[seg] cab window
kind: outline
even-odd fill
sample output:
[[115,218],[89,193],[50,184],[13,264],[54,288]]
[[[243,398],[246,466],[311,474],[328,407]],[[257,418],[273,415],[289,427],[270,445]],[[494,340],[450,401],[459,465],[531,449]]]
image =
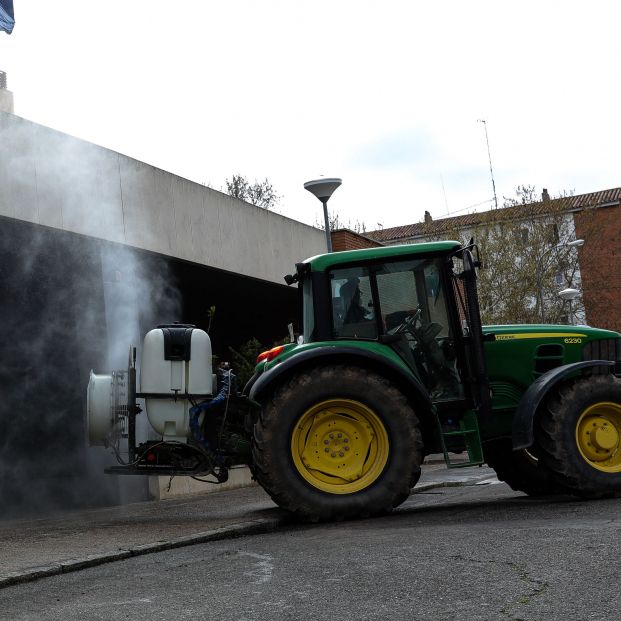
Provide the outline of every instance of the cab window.
[[314,302],[313,297],[312,282],[310,276],[304,279],[302,286],[302,298],[303,320],[303,339],[306,343],[314,341],[315,333]]
[[349,268],[332,270],[329,275],[331,288],[332,310],[332,330],[334,338],[371,339],[377,339],[377,325],[374,313],[370,275],[368,269],[364,267]]

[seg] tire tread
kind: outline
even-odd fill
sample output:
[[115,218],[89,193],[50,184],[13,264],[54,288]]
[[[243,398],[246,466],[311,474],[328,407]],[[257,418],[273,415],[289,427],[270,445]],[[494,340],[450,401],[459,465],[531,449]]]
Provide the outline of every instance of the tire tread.
[[[404,394],[385,378],[365,368],[341,365],[324,365],[304,374],[295,375],[277,389],[262,409],[254,428],[253,439],[253,459],[255,464],[256,478],[275,503],[307,521],[340,520],[382,514],[390,511],[408,498],[411,489],[420,478],[423,446],[418,419]],[[337,502],[326,494],[323,502],[309,502],[304,493],[300,493],[285,483],[286,479],[274,466],[276,460],[270,452],[274,446],[275,434],[283,432],[280,422],[282,411],[287,407],[292,395],[297,395],[319,385],[334,383],[335,376],[339,378],[338,384],[364,384],[368,390],[381,395],[390,408],[399,410],[404,418],[408,437],[404,440],[411,449],[413,457],[410,461],[409,471],[402,474],[397,481],[385,486],[381,494],[375,493],[374,498],[381,498],[380,503],[370,506],[365,493],[351,494],[350,502]],[[308,485],[300,479],[300,486]]]

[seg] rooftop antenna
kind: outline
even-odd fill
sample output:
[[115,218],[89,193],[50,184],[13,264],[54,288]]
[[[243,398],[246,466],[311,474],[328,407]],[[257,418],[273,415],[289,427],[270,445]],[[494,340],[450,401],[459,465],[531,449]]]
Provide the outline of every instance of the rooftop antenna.
[[442,173],[441,175],[440,173],[441,184],[444,197],[445,204],[447,215],[449,214],[449,208],[446,194],[444,182]]
[[495,184],[493,173],[491,157],[487,129],[486,120],[482,119],[478,119],[478,122],[481,122],[483,124],[485,131],[486,141],[490,168],[490,172],[493,189],[493,193],[494,199],[495,209],[498,209],[498,205]]

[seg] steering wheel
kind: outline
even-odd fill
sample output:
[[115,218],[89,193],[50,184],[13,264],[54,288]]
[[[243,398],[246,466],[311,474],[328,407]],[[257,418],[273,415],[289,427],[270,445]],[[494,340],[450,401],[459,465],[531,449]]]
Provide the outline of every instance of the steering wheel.
[[417,338],[416,331],[416,325],[419,321],[421,317],[422,313],[422,309],[419,304],[414,312],[406,316],[402,323],[397,326],[397,327],[390,331],[391,334],[400,334],[406,332],[408,332]]

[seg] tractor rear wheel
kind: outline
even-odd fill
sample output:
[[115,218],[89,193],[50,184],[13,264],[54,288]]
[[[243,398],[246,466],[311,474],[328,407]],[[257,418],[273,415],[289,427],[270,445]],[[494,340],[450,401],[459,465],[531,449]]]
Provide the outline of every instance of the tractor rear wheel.
[[386,379],[363,368],[341,365],[332,365],[316,368],[295,376],[277,390],[264,406],[254,429],[253,456],[257,479],[278,505],[306,520],[314,521],[363,517],[387,512],[404,501],[419,478],[423,454],[418,419],[404,395]]
[[485,455],[488,465],[495,470],[499,480],[508,484],[513,490],[523,492],[531,496],[545,496],[568,493],[556,480],[553,473],[536,457],[534,452],[530,450],[513,451],[511,441],[502,439],[488,444],[485,448]]
[[568,487],[573,494],[586,497],[604,497],[621,493],[621,380],[611,375],[596,375],[583,378],[561,387],[548,401],[545,409],[539,417],[536,429],[536,440],[542,451],[541,458],[544,464],[553,471],[556,479],[563,485]]

